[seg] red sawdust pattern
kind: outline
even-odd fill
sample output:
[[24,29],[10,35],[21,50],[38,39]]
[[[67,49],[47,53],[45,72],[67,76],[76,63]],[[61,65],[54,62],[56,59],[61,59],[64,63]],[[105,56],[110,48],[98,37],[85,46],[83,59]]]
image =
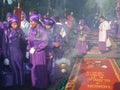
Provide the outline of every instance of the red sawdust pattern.
[[[66,83],[66,87],[65,90],[120,90],[120,78],[119,74],[120,72],[120,68],[119,70],[116,63],[115,65],[114,59],[106,58],[84,58],[83,60],[82,58],[82,62],[81,59],[76,62],[74,66],[69,79],[67,85]],[[79,62],[81,62],[81,63],[80,65]]]

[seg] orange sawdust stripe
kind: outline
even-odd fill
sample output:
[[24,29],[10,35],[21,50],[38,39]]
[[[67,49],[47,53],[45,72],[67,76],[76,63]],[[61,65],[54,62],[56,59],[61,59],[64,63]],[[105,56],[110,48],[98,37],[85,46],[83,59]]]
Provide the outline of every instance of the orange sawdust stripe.
[[112,59],[109,60],[113,69],[118,80],[120,81],[120,78],[118,72],[117,72],[115,67],[112,61],[110,60]]
[[[72,71],[71,73],[68,80],[68,83],[66,84],[66,86],[65,86],[65,90],[74,90],[75,87],[75,84],[76,84],[78,78],[78,74],[80,70],[80,67],[79,66],[81,65],[81,61],[79,63],[77,63],[78,62],[78,59],[74,65],[72,69]],[[75,68],[77,72],[74,72]],[[73,75],[75,75],[75,77],[72,77]],[[77,64],[78,64],[78,65]]]

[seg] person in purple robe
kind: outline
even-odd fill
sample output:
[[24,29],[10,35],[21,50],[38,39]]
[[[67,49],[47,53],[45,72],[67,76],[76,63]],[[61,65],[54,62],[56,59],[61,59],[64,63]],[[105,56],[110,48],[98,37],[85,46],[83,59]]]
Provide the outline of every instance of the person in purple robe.
[[49,79],[49,83],[52,84],[52,82],[51,78],[53,78],[51,75],[52,71],[53,71],[55,60],[55,54],[54,50],[55,46],[54,37],[55,36],[54,25],[55,24],[53,20],[49,18],[45,18],[44,20],[44,24],[46,25],[44,25],[47,32],[48,40],[48,45],[46,49],[46,55],[47,53],[46,57],[47,55],[47,67]]
[[81,54],[86,54],[88,50],[88,44],[86,40],[87,34],[87,33],[91,31],[89,27],[86,25],[84,20],[83,19],[79,21],[79,24],[75,29],[77,33],[77,39],[75,47]]
[[6,15],[6,21],[4,21],[2,22],[3,26],[3,30],[4,28],[3,33],[4,33],[3,36],[2,45],[3,43],[2,47],[4,59],[5,58],[8,56],[8,51],[10,51],[6,49],[8,49],[8,35],[9,29],[7,28],[10,28],[10,23],[9,22],[12,15],[9,11]]
[[27,51],[29,52],[30,56],[30,63],[32,64],[31,71],[31,76],[32,86],[35,88],[37,88],[45,90],[46,87],[47,89],[48,83],[48,75],[46,61],[46,54],[45,50],[48,45],[48,39],[47,34],[44,27],[40,24],[39,19],[39,14],[35,13],[34,13],[30,15],[30,25],[31,25],[29,33],[27,39],[28,40]]
[[60,18],[59,17],[55,17],[55,24],[54,26],[55,32],[54,40],[55,44],[54,42],[55,47],[54,50],[56,52],[55,55],[56,60],[59,59],[61,59],[63,55],[64,51],[63,45],[64,47],[64,41],[62,37],[61,31],[63,28],[63,26],[61,22],[60,23]]
[[[45,18],[44,20],[46,31],[47,29],[47,34],[49,39],[49,43],[46,51],[47,53],[47,64],[49,75],[49,80],[51,85],[55,84],[56,82],[61,76],[60,68],[58,68],[58,64],[57,66],[56,61],[62,58],[62,54],[64,54],[60,51],[62,51],[61,44],[62,46],[62,38],[59,33],[58,31],[59,31],[61,24],[60,25],[58,29],[58,26],[54,26],[56,25],[54,21],[53,20],[49,18]],[[58,22],[57,25],[59,25]]]
[[[66,36],[66,32],[64,28],[63,23],[61,22],[59,17],[57,16],[55,17],[54,32],[54,50],[53,48],[54,52],[55,55],[54,56],[55,61],[54,64],[54,68],[52,70],[51,74],[51,78],[52,84],[56,83],[57,80],[63,76],[63,73],[61,73],[60,68],[57,63],[57,61],[61,60],[63,57],[66,43],[65,42],[65,38],[64,37]],[[63,30],[64,33],[62,33]]]
[[79,52],[84,55],[85,54],[87,53],[88,49],[88,44],[86,40],[86,34],[85,34],[81,31],[78,36],[77,39],[76,46],[75,46],[78,51]]
[[10,25],[8,29],[8,32],[6,33],[4,33],[6,37],[5,39],[4,37],[4,41],[6,41],[7,47],[3,49],[5,49],[7,53],[4,54],[8,54],[4,56],[7,57],[4,59],[8,61],[9,59],[9,64],[12,72],[13,80],[13,85],[22,86],[24,83],[24,78],[23,63],[23,55],[21,51],[21,47],[20,42],[21,44],[21,39],[24,39],[24,34],[20,28],[18,26],[18,20],[17,16],[16,16],[13,14],[10,19],[9,21],[9,25]]

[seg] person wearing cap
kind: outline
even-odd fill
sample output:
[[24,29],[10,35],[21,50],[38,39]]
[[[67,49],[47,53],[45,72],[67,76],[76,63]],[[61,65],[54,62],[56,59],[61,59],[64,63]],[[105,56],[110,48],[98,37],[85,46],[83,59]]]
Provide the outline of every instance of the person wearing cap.
[[108,49],[106,45],[107,43],[106,44],[108,37],[107,32],[110,28],[110,26],[108,22],[104,16],[101,16],[99,20],[100,21],[99,30],[99,40],[98,38],[99,44],[98,42],[99,49],[101,52],[102,53],[103,53],[107,51],[108,51]]
[[0,66],[2,67],[0,68],[4,70],[7,69],[7,71],[10,71],[9,60],[7,58],[9,49],[8,51],[8,42],[7,44],[8,40],[8,35],[9,29],[8,29],[10,26],[9,22],[12,15],[9,11],[6,15],[5,21],[1,22],[0,26],[1,30],[0,34],[1,32],[0,37],[1,44],[0,42],[1,46],[0,44],[1,48],[0,46],[0,51],[2,55],[1,59],[0,57],[2,64]]
[[[54,27],[55,31],[55,38],[54,36],[55,47],[54,51],[56,52],[55,55],[56,60],[59,59],[61,59],[63,56],[64,50],[63,46],[65,45],[64,37],[66,36],[66,30],[65,29],[63,24],[60,20],[60,17],[56,16],[55,19],[55,23]],[[65,32],[65,33],[60,32],[63,31]],[[64,34],[64,35],[63,36],[63,34]]]
[[9,21],[9,25],[10,25],[8,29],[9,32],[7,34],[7,39],[8,39],[6,43],[7,43],[7,47],[6,48],[8,49],[3,48],[8,51],[6,51],[7,53],[5,54],[7,54],[5,59],[8,59],[8,62],[10,66],[12,72],[13,80],[13,85],[22,86],[24,83],[24,77],[23,62],[23,55],[21,51],[21,47],[20,42],[21,44],[21,39],[24,39],[24,34],[20,28],[18,26],[18,20],[17,16],[13,14],[10,19]]
[[[52,19],[52,21],[50,17],[50,19],[45,19],[44,22],[45,20],[45,24],[47,27],[48,36],[50,37],[49,41],[48,51],[51,57],[52,57],[51,60],[48,61],[48,69],[50,70],[49,75],[50,82],[51,84],[55,84],[58,79],[61,78],[62,74],[60,71],[60,68],[56,62],[63,57],[64,50],[63,45],[64,47],[64,43],[62,35],[60,33],[63,27],[62,23],[59,21],[59,17],[55,17],[55,20]],[[52,56],[51,54],[52,51]]]
[[6,15],[6,21],[1,22],[3,23],[3,36],[2,45],[3,43],[2,48],[3,52],[3,56],[6,57],[7,53],[6,51],[9,51],[4,49],[7,49],[8,35],[7,37],[9,30],[8,28],[10,27],[10,23],[9,22],[12,15],[12,13],[8,12]]
[[90,32],[91,30],[85,22],[85,21],[86,20],[82,19],[80,20],[79,21],[79,25],[74,29],[78,31],[84,30],[82,31],[86,32]]
[[48,39],[47,34],[44,27],[43,27],[39,21],[39,14],[35,13],[34,13],[30,15],[30,25],[31,25],[27,39],[28,40],[27,51],[29,52],[30,56],[30,63],[32,64],[31,71],[31,76],[32,86],[35,88],[37,88],[45,90],[46,87],[47,89],[48,83],[48,75],[46,63],[46,54],[45,50],[48,44]]
[[45,26],[47,33],[48,39],[49,37],[49,42],[46,50],[47,54],[47,66],[49,77],[49,81],[51,85],[55,84],[58,79],[58,77],[61,75],[58,73],[60,69],[57,69],[56,60],[59,59],[55,57],[58,57],[56,53],[57,53],[56,50],[57,49],[59,49],[60,45],[59,46],[60,42],[56,41],[56,36],[57,32],[56,34],[54,27],[55,23],[51,18],[45,18],[44,20]]
[[5,17],[7,23],[8,22],[9,22],[12,15],[11,11],[10,13],[9,11],[6,15],[6,19]]

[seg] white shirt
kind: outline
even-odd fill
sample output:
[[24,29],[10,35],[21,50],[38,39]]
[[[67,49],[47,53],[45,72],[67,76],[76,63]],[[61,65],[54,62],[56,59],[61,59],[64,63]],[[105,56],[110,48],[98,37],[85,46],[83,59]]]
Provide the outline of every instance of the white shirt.
[[110,30],[110,26],[108,22],[109,21],[105,21],[101,23],[99,27],[99,41],[104,42],[106,41],[107,37],[107,30]]

